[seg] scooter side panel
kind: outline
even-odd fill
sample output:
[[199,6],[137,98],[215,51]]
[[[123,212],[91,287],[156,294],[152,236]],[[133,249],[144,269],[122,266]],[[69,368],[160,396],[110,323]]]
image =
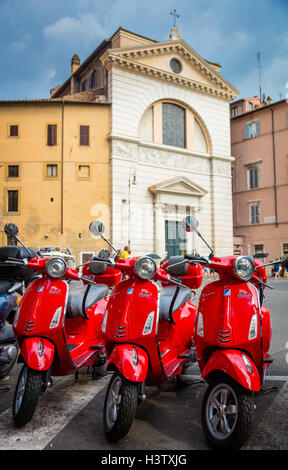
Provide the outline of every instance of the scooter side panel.
[[251,369],[249,372],[243,358],[241,351],[230,349],[226,350],[217,350],[211,355],[202,373],[202,378],[207,380],[209,383],[209,374],[217,370],[225,373],[232,378],[242,386],[247,389],[255,392],[260,391],[261,383],[259,373],[255,365],[250,358],[246,357],[250,363]]

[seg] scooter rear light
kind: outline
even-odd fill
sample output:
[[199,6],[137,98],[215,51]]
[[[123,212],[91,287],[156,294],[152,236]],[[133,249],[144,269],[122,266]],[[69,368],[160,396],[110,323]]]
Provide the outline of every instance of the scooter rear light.
[[102,321],[101,328],[102,333],[105,333],[106,329],[108,316],[108,312],[106,308]]
[[154,311],[153,311],[151,312],[150,312],[146,320],[145,325],[143,330],[142,335],[145,335],[150,334],[153,328],[154,318]]
[[132,361],[135,366],[139,365],[138,364],[138,355],[137,351],[133,346],[132,353]]
[[247,357],[247,356],[242,353],[243,354],[241,354],[246,367],[246,368],[250,374],[253,374],[253,371],[251,363]]
[[249,331],[248,339],[251,340],[256,338],[257,336],[258,330],[257,323],[257,314],[254,314],[252,317],[250,324]]
[[53,316],[52,320],[50,324],[50,328],[54,328],[58,327],[60,320],[62,311],[62,307],[58,307]]
[[204,336],[204,325],[203,316],[201,312],[200,311],[198,315],[197,328],[197,334],[202,337]]

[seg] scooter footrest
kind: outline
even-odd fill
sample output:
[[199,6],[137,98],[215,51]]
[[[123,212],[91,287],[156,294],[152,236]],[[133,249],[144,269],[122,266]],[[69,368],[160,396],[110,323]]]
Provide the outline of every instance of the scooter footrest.
[[269,354],[267,354],[263,362],[266,364],[271,364],[273,361],[273,359],[271,355]]
[[92,345],[90,348],[90,350],[101,350],[103,347],[103,345],[101,344],[97,345]]
[[192,352],[189,351],[189,352],[182,354],[178,355],[177,358],[180,359],[187,359],[191,357],[192,353]]

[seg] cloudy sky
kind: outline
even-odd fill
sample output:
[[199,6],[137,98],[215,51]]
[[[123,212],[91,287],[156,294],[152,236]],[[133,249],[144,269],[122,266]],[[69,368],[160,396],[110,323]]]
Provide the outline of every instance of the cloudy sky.
[[222,73],[240,92],[239,97],[256,95],[259,90],[257,59],[257,52],[261,53],[261,67],[262,91],[276,100],[286,97],[288,82],[288,0],[176,0],[105,0],[0,0],[0,38],[1,42],[0,55],[0,100],[34,98],[47,98],[51,88],[64,82],[70,74],[70,61],[75,52],[83,62],[102,40],[110,37],[120,26],[124,28],[159,41],[166,41],[174,19],[170,13],[175,7],[180,16],[177,22],[182,38],[204,58],[222,64]]

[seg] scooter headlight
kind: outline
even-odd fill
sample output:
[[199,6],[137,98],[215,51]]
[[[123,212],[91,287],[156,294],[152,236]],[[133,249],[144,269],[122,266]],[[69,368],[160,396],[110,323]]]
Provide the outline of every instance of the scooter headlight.
[[134,268],[136,273],[140,278],[145,280],[153,278],[156,272],[157,268],[156,264],[152,258],[148,257],[140,257],[135,263]]
[[234,262],[233,269],[236,276],[241,280],[247,281],[251,279],[254,273],[254,261],[255,260],[250,257],[246,256],[241,256],[236,258]]
[[66,263],[62,258],[58,257],[53,257],[48,260],[46,264],[46,270],[47,274],[54,278],[59,278],[63,277],[66,271],[67,267]]

